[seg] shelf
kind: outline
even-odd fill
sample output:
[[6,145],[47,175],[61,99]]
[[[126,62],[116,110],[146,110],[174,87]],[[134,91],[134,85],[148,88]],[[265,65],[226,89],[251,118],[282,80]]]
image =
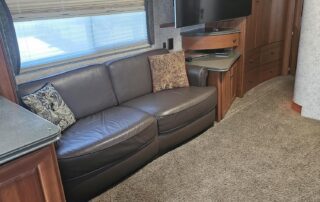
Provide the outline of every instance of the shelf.
[[209,71],[218,72],[225,72],[229,71],[233,64],[239,59],[240,55],[238,52],[234,51],[231,51],[228,57],[221,57],[213,55],[208,56],[200,58],[195,59],[191,62],[186,63],[193,66],[206,67]]

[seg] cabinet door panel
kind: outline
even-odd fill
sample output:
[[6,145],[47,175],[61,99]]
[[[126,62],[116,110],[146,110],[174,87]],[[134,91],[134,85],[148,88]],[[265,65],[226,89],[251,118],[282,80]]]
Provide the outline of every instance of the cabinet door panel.
[[257,16],[256,23],[256,33],[255,48],[268,44],[269,38],[271,11],[272,5],[272,1],[270,0],[257,0],[255,1],[259,1],[258,4],[257,8],[256,6],[257,12],[256,18]]
[[287,14],[286,10],[288,3],[289,0],[272,0],[272,5],[271,9],[270,22],[269,39],[268,42],[271,43],[272,43],[284,40],[285,35],[285,31],[286,25]]
[[279,60],[281,57],[282,59],[283,51],[283,44],[281,43],[275,43],[268,45],[262,48],[261,53],[261,57],[260,64],[262,65],[271,62]]
[[258,49],[254,49],[250,51],[246,52],[246,58],[245,67],[245,71],[250,71],[250,70],[258,68],[260,65],[260,48],[256,48]]
[[59,173],[55,155],[54,146],[50,146],[42,149],[31,154],[27,155],[0,167],[0,201],[9,201],[30,202],[28,201],[37,202],[45,201],[50,202],[60,202],[65,201]]
[[260,78],[260,82],[263,82],[273,78],[279,75],[280,74],[281,60],[264,65],[261,67]]

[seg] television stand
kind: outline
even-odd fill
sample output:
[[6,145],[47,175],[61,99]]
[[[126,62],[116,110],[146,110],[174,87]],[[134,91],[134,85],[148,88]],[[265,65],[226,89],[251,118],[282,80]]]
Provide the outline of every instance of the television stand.
[[[224,117],[231,106],[236,97],[240,96],[239,93],[239,87],[238,83],[240,79],[240,60],[239,60],[241,52],[235,51],[233,50],[235,49],[239,50],[240,40],[240,31],[236,29],[202,29],[193,31],[182,33],[182,46],[185,51],[187,57],[199,52],[210,53],[209,56],[205,57],[196,58],[188,62],[189,65],[207,68],[209,72],[208,79],[208,86],[217,86],[218,96],[218,100],[216,113],[216,121],[221,121]],[[231,49],[227,57],[223,49]]]

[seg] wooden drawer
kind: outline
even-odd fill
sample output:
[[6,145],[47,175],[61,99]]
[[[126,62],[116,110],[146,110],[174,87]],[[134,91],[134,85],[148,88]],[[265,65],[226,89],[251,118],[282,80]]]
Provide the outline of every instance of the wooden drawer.
[[283,50],[282,46],[282,42],[279,42],[275,43],[265,46],[261,48],[261,58],[260,62],[261,64],[265,64],[271,62],[279,60],[281,57],[282,59],[282,50]]
[[260,49],[258,48],[259,49],[255,49],[247,52],[245,68],[246,72],[247,71],[257,68],[260,66]]
[[240,36],[238,32],[234,34],[219,35],[213,36],[183,36],[182,39],[183,49],[186,50],[202,50],[217,49],[234,47],[239,46]]
[[263,82],[273,78],[279,75],[280,73],[281,61],[277,61],[268,64],[261,67],[260,76],[260,81]]
[[260,69],[258,68],[247,72],[246,73],[245,78],[246,76],[245,83],[246,91],[247,91],[258,85],[260,83],[259,76]]

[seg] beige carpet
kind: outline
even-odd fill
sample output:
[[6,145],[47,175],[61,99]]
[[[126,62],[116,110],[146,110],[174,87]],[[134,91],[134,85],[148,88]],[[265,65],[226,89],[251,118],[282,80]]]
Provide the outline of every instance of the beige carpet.
[[104,201],[182,201],[186,202],[199,201],[320,201],[320,122],[303,118],[291,110],[290,106],[292,98],[293,82],[292,77],[278,77],[263,84],[250,91],[244,98],[236,100],[226,118],[220,123],[195,139],[173,151],[168,153],[149,164],[132,176],[115,187],[93,200],[93,202]]

